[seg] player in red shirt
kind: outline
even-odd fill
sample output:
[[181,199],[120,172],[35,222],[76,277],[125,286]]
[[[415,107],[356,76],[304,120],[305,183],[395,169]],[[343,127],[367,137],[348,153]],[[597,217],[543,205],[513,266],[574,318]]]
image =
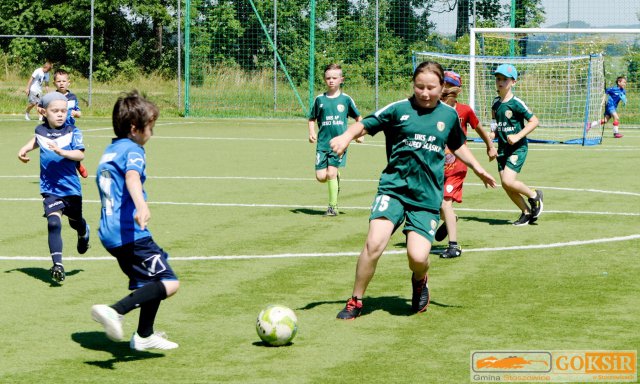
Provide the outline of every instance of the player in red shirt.
[[[453,258],[461,256],[462,251],[457,242],[457,219],[453,207],[453,202],[462,203],[462,186],[467,173],[467,166],[450,152],[447,147],[445,149],[444,197],[441,206],[440,215],[444,222],[437,231],[435,235],[435,241],[441,241],[449,235],[449,243],[447,249],[441,254],[440,258]],[[468,124],[475,130],[486,145],[490,162],[497,157],[497,152],[488,133],[484,131],[481,124],[472,108],[468,105],[457,102],[457,97],[461,90],[462,81],[460,75],[451,71],[445,71],[444,86],[441,97],[442,101],[455,108],[459,116],[460,125],[466,136]]]

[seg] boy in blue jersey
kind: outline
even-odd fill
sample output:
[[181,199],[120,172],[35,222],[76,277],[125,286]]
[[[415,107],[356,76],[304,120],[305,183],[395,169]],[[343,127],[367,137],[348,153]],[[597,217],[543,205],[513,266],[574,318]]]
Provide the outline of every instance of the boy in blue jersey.
[[[339,156],[329,148],[329,140],[343,133],[347,129],[348,117],[354,118],[358,123],[362,118],[352,98],[348,95],[341,91],[340,87],[344,80],[341,67],[337,64],[328,64],[324,72],[324,79],[328,90],[315,98],[308,120],[309,138],[309,143],[317,143],[315,168],[317,180],[322,183],[327,183],[329,194],[329,205],[324,216],[337,216],[338,212],[337,206],[338,194],[340,189],[339,168],[346,166],[346,152]],[[315,127],[316,121],[318,125],[318,133],[316,136]],[[360,137],[355,140],[361,143],[364,138]]]
[[[502,187],[510,199],[521,211],[521,216],[511,224],[521,226],[534,223],[543,211],[543,194],[541,190],[535,190],[530,188],[517,178],[524,164],[528,154],[528,143],[527,136],[539,125],[539,120],[527,106],[524,102],[513,94],[512,88],[516,83],[518,76],[516,68],[510,64],[500,64],[494,72],[498,96],[493,101],[491,130],[495,133],[498,143],[497,163]],[[523,196],[528,197],[526,202]]]
[[[71,82],[69,78],[69,73],[63,69],[57,69],[53,75],[56,91],[64,95],[68,101],[67,106],[67,123],[75,126],[76,118],[82,117],[77,96],[68,89]],[[85,167],[79,161],[76,165],[79,174],[84,178],[88,178],[88,173]],[[41,103],[38,107],[42,107]]]
[[63,214],[67,216],[70,226],[78,232],[77,251],[82,255],[88,250],[90,233],[89,227],[82,215],[82,199],[80,182],[75,169],[75,163],[84,159],[84,148],[82,133],[73,125],[67,123],[67,99],[60,93],[54,92],[45,95],[42,99],[45,117],[44,123],[36,127],[34,137],[27,142],[18,152],[18,158],[25,163],[31,160],[26,153],[40,147],[40,192],[43,197],[44,213],[48,223],[48,242],[53,265],[50,271],[53,279],[58,282],[64,281],[65,273],[62,261],[62,255],[63,243],[61,233],[61,218]]
[[136,308],[140,308],[138,327],[130,339],[130,348],[137,350],[160,349],[165,350],[178,348],[178,344],[168,340],[163,332],[154,332],[154,323],[161,301],[175,294],[179,287],[179,282],[168,262],[168,254],[154,242],[147,227],[151,215],[146,200],[146,193],[143,188],[146,177],[146,160],[144,146],[153,134],[153,129],[160,112],[155,105],[134,91],[119,98],[114,107],[112,119],[116,137],[105,150],[98,166],[96,180],[102,204],[99,234],[100,240],[108,252],[116,258],[121,269],[129,277],[129,289],[134,291],[111,306],[100,304],[92,306],[92,318],[103,325],[108,338],[119,342],[123,336],[122,321],[124,315]]
[[616,86],[611,87],[606,89],[604,97],[607,98],[604,115],[604,118],[599,121],[593,121],[587,130],[596,126],[599,124],[604,126],[613,116],[613,138],[621,138],[624,136],[619,131],[619,116],[617,112],[617,106],[622,101],[623,105],[626,105],[626,93],[625,89],[627,81],[625,76],[619,76],[616,80]]

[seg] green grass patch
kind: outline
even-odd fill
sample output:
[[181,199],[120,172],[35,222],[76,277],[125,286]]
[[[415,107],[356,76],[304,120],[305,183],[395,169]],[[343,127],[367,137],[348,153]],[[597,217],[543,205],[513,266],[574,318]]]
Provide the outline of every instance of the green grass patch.
[[[0,382],[146,383],[159,380],[172,383],[285,383],[401,382],[468,383],[470,352],[478,350],[635,350],[640,343],[636,328],[640,315],[638,250],[640,246],[640,181],[636,170],[640,168],[640,131],[629,129],[621,140],[609,139],[608,131],[603,145],[585,148],[563,145],[532,145],[520,180],[545,192],[545,211],[536,226],[512,227],[518,213],[502,189],[486,190],[472,173],[468,176],[462,205],[456,205],[462,257],[447,261],[433,254],[430,275],[432,302],[426,314],[410,314],[411,289],[402,233],[394,234],[365,296],[363,316],[349,323],[334,319],[351,293],[357,256],[366,237],[368,212],[385,159],[382,134],[350,149],[339,200],[341,215],[331,219],[321,216],[327,205],[327,187],[314,178],[315,147],[307,142],[306,120],[171,119],[164,112],[147,147],[148,177],[146,185],[152,213],[150,228],[156,241],[171,255],[171,264],[182,281],[180,291],[161,305],[155,326],[181,345],[177,350],[162,352],[133,352],[127,342],[111,343],[89,315],[92,304],[111,303],[128,293],[126,278],[97,240],[99,205],[94,173],[101,155],[113,135],[108,118],[83,117],[78,124],[84,133],[89,179],[82,179],[85,215],[92,228],[92,246],[85,256],[75,255],[75,235],[63,219],[67,279],[61,287],[50,280],[46,225],[39,196],[37,151],[26,166],[17,159],[17,150],[32,136],[35,123],[5,116],[1,118],[2,150],[0,201],[3,217],[0,232],[0,288],[2,292]],[[279,348],[264,347],[255,331],[255,320],[262,307],[276,302],[293,308],[299,319],[299,332],[292,345]],[[497,176],[496,165],[487,161],[481,143],[468,144],[485,168]],[[137,310],[125,316],[125,335],[130,336],[137,324]],[[434,243],[434,251],[442,250],[447,243]]]

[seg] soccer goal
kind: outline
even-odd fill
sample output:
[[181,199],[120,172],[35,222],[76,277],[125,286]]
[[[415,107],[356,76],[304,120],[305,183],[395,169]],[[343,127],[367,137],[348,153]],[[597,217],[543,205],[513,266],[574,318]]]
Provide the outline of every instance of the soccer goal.
[[[528,105],[540,120],[540,126],[528,137],[534,141],[593,145],[602,143],[603,127],[588,129],[589,123],[600,119],[604,110],[605,88],[614,84],[617,75],[628,75],[628,97],[637,93],[640,76],[640,56],[636,53],[640,47],[640,29],[529,28],[471,28],[469,55],[457,55],[428,52],[416,52],[413,57],[414,63],[425,60],[439,61],[445,68],[460,72],[463,76],[463,90],[462,101],[470,103],[484,124],[490,121],[492,101],[496,95],[493,72],[499,64],[508,63],[515,65],[519,74],[514,93]],[[628,123],[639,119],[634,108],[627,107],[623,112]]]

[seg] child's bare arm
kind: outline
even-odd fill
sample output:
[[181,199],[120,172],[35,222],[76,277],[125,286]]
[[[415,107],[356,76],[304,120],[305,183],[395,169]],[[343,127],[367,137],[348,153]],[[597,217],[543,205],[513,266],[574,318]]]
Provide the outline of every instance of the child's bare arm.
[[57,154],[61,156],[70,160],[76,161],[80,161],[84,160],[85,155],[83,150],[66,150],[59,148],[57,144],[53,141],[48,143],[48,148]]
[[34,135],[19,151],[18,154],[18,158],[24,163],[26,163],[30,161],[30,159],[27,155],[27,153],[33,150],[38,147],[37,141],[36,140]]
[[478,134],[481,138],[485,144],[487,149],[486,151],[490,161],[494,160],[497,156],[497,151],[494,145],[490,136],[483,128],[479,121],[478,124],[474,129]]
[[347,130],[342,134],[331,139],[330,144],[332,150],[339,155],[342,155],[346,150],[352,140],[363,135],[367,133],[367,132],[363,124],[359,121],[349,126]]
[[308,121],[309,135],[309,139],[308,139],[310,143],[315,143],[317,140],[317,138],[315,130],[315,119],[309,119]]
[[141,179],[140,180],[140,175],[137,171],[129,170],[125,176],[125,183],[128,191],[133,201],[136,208],[136,214],[134,215],[134,219],[143,231],[145,229],[151,217],[150,211],[144,197]]
[[528,121],[523,129],[519,133],[510,135],[507,136],[507,140],[509,144],[514,144],[521,140],[529,134],[538,126],[539,122],[538,118],[534,115]]

